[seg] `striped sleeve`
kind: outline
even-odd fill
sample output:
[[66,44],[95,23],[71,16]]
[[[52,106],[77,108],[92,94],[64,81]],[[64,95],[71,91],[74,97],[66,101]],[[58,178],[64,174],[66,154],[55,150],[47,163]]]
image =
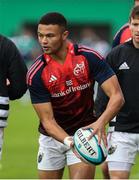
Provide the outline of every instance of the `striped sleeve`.
[[33,104],[41,103],[50,102],[50,94],[46,87],[45,87],[41,77],[42,71],[44,67],[44,62],[40,60],[36,60],[34,64],[32,65],[27,74],[27,84],[29,89],[31,100]]
[[6,97],[0,96],[0,127],[6,127],[7,125],[7,120],[9,112],[9,97]]

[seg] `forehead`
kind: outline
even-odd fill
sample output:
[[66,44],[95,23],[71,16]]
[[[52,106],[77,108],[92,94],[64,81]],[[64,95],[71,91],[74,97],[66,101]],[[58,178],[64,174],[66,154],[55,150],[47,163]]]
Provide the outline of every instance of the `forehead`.
[[134,18],[131,18],[131,22],[139,22],[139,16],[135,16]]
[[47,33],[56,33],[61,32],[61,27],[59,25],[55,25],[51,24],[49,25],[39,24],[38,27],[38,32],[46,34]]
[[133,19],[132,17],[129,24],[131,28],[133,24],[139,25],[139,18],[135,18]]
[[135,3],[136,6],[139,5],[139,0],[136,0]]

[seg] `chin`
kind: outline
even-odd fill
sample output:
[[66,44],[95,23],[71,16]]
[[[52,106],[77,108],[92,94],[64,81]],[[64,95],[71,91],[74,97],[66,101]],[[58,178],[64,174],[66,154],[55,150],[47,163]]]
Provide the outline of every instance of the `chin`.
[[44,54],[45,53],[49,55],[53,54],[52,53],[52,52],[44,50]]

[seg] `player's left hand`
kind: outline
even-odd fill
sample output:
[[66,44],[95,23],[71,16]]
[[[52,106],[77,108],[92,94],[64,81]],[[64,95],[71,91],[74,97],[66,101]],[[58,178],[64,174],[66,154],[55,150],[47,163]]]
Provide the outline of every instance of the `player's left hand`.
[[101,122],[99,121],[97,121],[89,125],[82,128],[82,129],[86,130],[84,129],[89,129],[89,128],[93,129],[93,131],[91,135],[90,135],[88,139],[91,139],[95,134],[98,135],[98,144],[102,143],[101,142],[101,138],[102,139],[106,147],[107,145],[107,138],[105,129],[105,125]]

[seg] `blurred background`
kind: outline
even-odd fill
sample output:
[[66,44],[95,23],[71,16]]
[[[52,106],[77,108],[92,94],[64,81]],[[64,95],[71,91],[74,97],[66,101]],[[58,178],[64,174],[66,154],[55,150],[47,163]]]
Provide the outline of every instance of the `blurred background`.
[[[41,53],[41,49],[37,41],[37,23],[41,17],[46,13],[55,11],[63,14],[67,18],[69,30],[70,32],[69,39],[73,42],[81,43],[85,45],[93,48],[105,57],[110,50],[113,37],[117,30],[128,21],[129,12],[134,3],[134,0],[48,0],[9,0],[0,0],[0,33],[10,38],[16,45],[19,49],[27,66],[30,66],[36,57]],[[5,131],[5,136],[2,160],[0,162],[0,179],[4,178],[11,179],[33,179],[37,178],[36,156],[38,144],[38,136],[37,127],[39,122],[33,110],[27,93],[20,101],[11,102],[11,106],[9,120],[9,124]],[[139,178],[139,177],[136,165],[132,171],[131,178]],[[102,178],[100,167],[97,168],[96,178]],[[68,178],[68,172],[65,170],[64,179]],[[139,162],[137,157],[137,163]]]
[[69,38],[74,42],[81,43],[91,47],[98,51],[101,55],[106,56],[110,49],[112,40],[115,33],[121,26],[127,22],[130,10],[133,5],[134,0],[50,0],[52,1],[44,0],[35,1],[33,0],[0,0],[0,33],[5,35],[11,38],[15,43],[21,52],[27,65],[30,65],[30,60],[34,59],[41,51],[38,44],[36,40],[37,23],[42,15],[49,12],[56,11],[64,14],[68,21],[68,25],[70,32]]
[[105,39],[109,41],[113,38],[112,37],[117,29],[126,22],[127,22],[128,18],[129,11],[133,4],[133,0],[50,0],[52,1],[44,0],[35,1],[33,0],[0,0],[0,32],[8,36],[12,36],[20,30],[22,23],[28,22],[32,22],[37,23],[41,16],[47,12],[56,11],[63,13],[69,22],[70,29],[72,30],[71,37],[76,29],[76,35],[74,35],[74,38],[79,36],[80,27],[81,28],[88,25],[95,29],[100,36]]

